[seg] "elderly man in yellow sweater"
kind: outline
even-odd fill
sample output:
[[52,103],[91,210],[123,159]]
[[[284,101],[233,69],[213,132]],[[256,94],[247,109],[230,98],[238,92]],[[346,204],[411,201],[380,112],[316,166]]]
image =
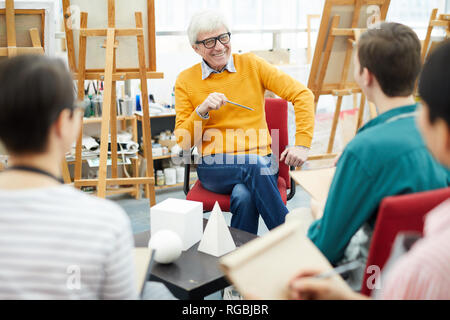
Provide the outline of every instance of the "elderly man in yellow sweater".
[[[277,142],[271,140],[265,119],[264,102],[264,93],[266,88],[294,105],[296,123],[295,146],[288,147],[280,156],[282,161],[291,166],[300,166],[306,161],[313,134],[314,124],[314,97],[311,91],[293,78],[251,53],[241,54],[231,54],[231,35],[230,30],[224,18],[219,12],[207,10],[197,13],[192,17],[188,30],[188,36],[194,51],[202,57],[201,62],[181,72],[176,80],[175,91],[176,124],[175,131],[179,145],[185,150],[197,145],[201,159],[197,169],[198,176],[204,188],[216,193],[231,194],[230,209],[232,215],[231,226],[257,234],[259,214],[269,229],[273,229],[284,222],[288,211],[282,200],[277,187],[278,159],[273,159],[271,144]],[[245,106],[252,107],[253,111],[231,105],[226,101],[233,101]]]

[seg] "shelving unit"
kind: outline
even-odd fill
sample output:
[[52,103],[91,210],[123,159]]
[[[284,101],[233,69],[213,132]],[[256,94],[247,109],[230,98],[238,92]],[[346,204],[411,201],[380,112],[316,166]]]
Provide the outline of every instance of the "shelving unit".
[[[125,128],[125,121],[132,121],[133,135],[133,139],[137,142],[138,136],[137,121],[142,121],[142,115],[140,112],[136,112],[133,116],[117,116],[117,120],[124,122],[123,128]],[[107,189],[107,195],[115,194],[120,193],[131,193],[136,195],[136,188],[122,188],[122,191],[111,189]],[[102,120],[101,117],[91,117],[83,119],[83,124],[92,124],[101,123]],[[173,185],[155,186],[155,190],[161,190],[182,187],[184,183],[178,183]],[[169,114],[150,115],[150,119],[154,119],[169,118],[177,116],[173,113],[167,113]],[[161,156],[152,156],[153,163],[155,161],[172,158],[172,154],[168,154]],[[139,157],[143,158],[143,154],[139,153]],[[195,183],[196,180],[192,180],[191,184]],[[70,161],[69,164],[73,164],[73,161]],[[85,160],[82,161],[85,162]]]
[[[172,185],[156,186],[155,184],[155,190],[159,190],[168,189],[179,187],[183,187],[184,183],[185,182],[180,182],[182,183],[179,183]],[[196,181],[196,179],[190,181],[190,185],[193,185]]]
[[[101,123],[102,119],[101,117],[90,117],[88,118],[84,118],[83,121],[84,124]],[[129,120],[134,120],[135,118],[135,116],[117,116],[117,120],[120,121],[120,120],[124,121]]]
[[[136,112],[133,116],[117,116],[117,121],[121,121],[123,124],[122,126],[125,130],[127,121],[131,121],[131,124],[133,132],[133,140],[138,142],[138,130],[137,121],[142,121],[142,115],[140,112]],[[139,196],[136,187],[132,187],[128,188],[122,188],[118,189],[110,188],[107,189],[107,195],[110,195],[122,193],[129,193],[133,196],[135,196],[138,200]],[[91,117],[83,119],[83,125],[94,124],[101,124],[102,118],[100,117]],[[178,183],[173,185],[155,186],[155,190],[162,190],[181,187],[183,186],[183,183]],[[150,115],[150,119],[154,119],[169,118],[177,116],[173,113],[167,113],[169,114],[154,115]],[[153,162],[160,160],[172,158],[172,154],[168,154],[161,156],[153,156],[152,158]],[[142,153],[138,153],[140,158],[138,163],[135,159],[132,162],[133,169],[136,170],[139,162],[144,158]],[[74,164],[75,161],[68,161],[67,164]],[[196,179],[195,179],[190,182],[191,185],[195,183]],[[83,163],[86,163],[86,160],[82,160]]]
[[[150,117],[151,119],[156,118],[163,118],[174,117],[177,115],[174,113],[166,113],[168,114],[154,115],[150,115]],[[138,121],[142,121],[142,114],[139,110],[138,112],[135,112],[135,114],[137,118]]]
[[[141,196],[140,189],[140,185],[137,184],[131,187],[119,187],[121,188],[107,186],[106,191],[106,195],[125,194],[127,193],[139,200]],[[117,121],[121,121],[123,130],[125,130],[127,126],[127,121],[131,121],[131,125],[133,132],[133,141],[137,142],[137,118],[135,114],[131,116],[117,116]],[[94,124],[101,124],[102,120],[102,117],[88,117],[90,118],[83,117],[83,125]],[[139,170],[140,158],[131,158],[131,165],[135,178]],[[76,160],[70,160],[65,162],[69,165],[74,165],[76,162]],[[85,159],[81,159],[81,163],[85,164],[88,161]],[[92,193],[95,195],[98,193],[94,192]]]
[[156,118],[161,118],[174,117],[177,115],[173,114],[163,114],[161,115],[151,115],[150,117],[151,119]]
[[172,157],[172,155],[170,154],[161,156],[153,157],[153,160],[155,160],[168,159]]

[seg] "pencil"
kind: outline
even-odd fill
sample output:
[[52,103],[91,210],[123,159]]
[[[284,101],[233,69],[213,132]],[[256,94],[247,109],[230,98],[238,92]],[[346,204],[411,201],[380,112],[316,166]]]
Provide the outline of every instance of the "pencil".
[[226,100],[225,100],[226,102],[240,107],[244,108],[248,110],[254,111],[255,110],[251,108],[246,106],[241,105],[237,103]]
[[324,272],[314,276],[314,278],[319,279],[324,279],[329,278],[335,275],[339,274],[339,275],[349,271],[354,270],[361,266],[361,262],[356,260],[345,264],[341,265],[329,271]]

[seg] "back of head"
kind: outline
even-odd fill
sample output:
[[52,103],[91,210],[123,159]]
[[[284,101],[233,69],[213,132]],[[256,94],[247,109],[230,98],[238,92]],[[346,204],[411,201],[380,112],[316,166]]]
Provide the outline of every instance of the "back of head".
[[425,63],[419,81],[419,94],[428,106],[430,120],[432,123],[439,118],[444,120],[450,128],[450,40],[447,40],[433,51]]
[[73,82],[70,74],[62,61],[58,59],[42,56],[31,55],[27,56],[19,56],[3,61],[0,65],[0,139],[10,153],[18,154],[41,153],[45,151],[50,127],[57,119],[61,111],[66,108],[73,108],[74,100]]
[[412,94],[415,86],[415,82],[420,71],[421,65],[421,44],[415,32],[410,28],[404,25],[396,23],[382,23],[374,29],[368,30],[362,34],[358,42],[358,56],[362,73],[363,68],[367,68],[377,79],[384,94],[390,97],[395,97],[400,96],[405,97]]
[[194,14],[192,17],[187,31],[189,40],[191,45],[194,45],[197,40],[198,33],[209,32],[214,31],[224,26],[230,32],[229,26],[225,18],[221,12],[210,9],[206,10],[200,11]]

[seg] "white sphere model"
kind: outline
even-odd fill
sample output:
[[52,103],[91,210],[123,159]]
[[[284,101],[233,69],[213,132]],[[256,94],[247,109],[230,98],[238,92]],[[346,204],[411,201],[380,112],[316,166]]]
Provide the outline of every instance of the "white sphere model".
[[182,241],[178,234],[170,230],[161,230],[152,235],[148,245],[150,249],[155,250],[155,261],[164,264],[168,264],[173,262],[178,259],[181,254],[182,250]]

